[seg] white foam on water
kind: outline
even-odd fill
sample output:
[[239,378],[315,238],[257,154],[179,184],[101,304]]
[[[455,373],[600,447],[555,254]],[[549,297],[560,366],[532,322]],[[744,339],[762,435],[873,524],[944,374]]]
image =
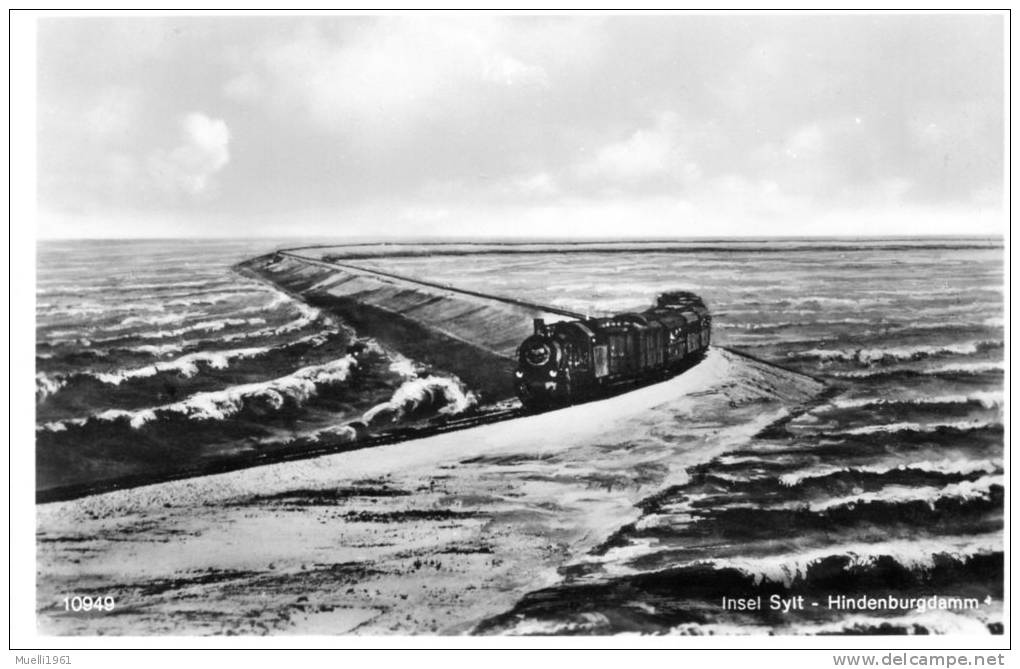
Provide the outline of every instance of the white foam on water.
[[[115,330],[109,333],[115,336],[96,340],[92,343],[102,344],[128,337],[132,338],[154,340],[180,337],[192,333],[219,332],[229,327],[233,327],[262,325],[266,322],[264,318],[225,318],[202,321],[183,327],[174,329],[137,332],[126,334],[117,335]],[[143,351],[142,347],[135,347],[129,350]],[[229,337],[224,337],[223,341],[230,341]]]
[[[202,321],[183,327],[174,329],[136,332],[128,334],[118,334],[118,329],[111,330],[107,333],[113,336],[93,340],[88,343],[102,344],[128,337],[140,339],[154,340],[180,337],[187,334],[201,332],[218,332],[230,327],[263,325],[267,321],[259,316],[251,318],[227,318]],[[58,334],[66,336],[80,336],[80,332],[66,331]],[[57,330],[48,334],[51,340],[58,335]],[[129,350],[143,351],[142,347],[135,347]],[[78,338],[77,343],[88,341]],[[224,340],[229,341],[225,336]]]
[[973,402],[981,404],[985,408],[995,408],[1001,406],[1003,402],[1003,393],[996,391],[980,391],[967,394],[961,394],[929,396],[910,398],[877,398],[873,397],[853,398],[836,398],[830,404],[838,409],[855,408],[878,407],[890,405],[902,405],[906,404],[915,405],[968,404]]
[[[940,536],[921,540],[914,538],[872,542],[855,542],[820,546],[795,552],[714,559],[701,558],[674,562],[661,568],[667,570],[699,566],[708,566],[717,570],[732,568],[753,578],[755,586],[767,580],[791,587],[795,581],[805,578],[813,565],[828,558],[842,556],[849,558],[844,568],[848,570],[872,565],[883,557],[890,557],[905,568],[914,571],[922,571],[933,567],[938,556],[947,556],[960,561],[976,555],[985,555],[1003,551],[1004,544],[1001,533],[972,536]],[[632,566],[634,559],[659,552],[655,544],[635,545],[633,550],[619,552],[623,547],[609,551],[603,556],[585,556],[584,561],[597,563],[601,565],[600,577],[624,577],[648,573],[643,569]]]
[[971,363],[965,363],[947,364],[939,367],[926,370],[927,373],[953,373],[955,372],[974,373],[994,371],[1003,371],[1004,367],[1002,362],[973,362]]
[[176,372],[186,377],[195,376],[199,371],[199,364],[205,364],[214,369],[226,369],[232,360],[250,358],[266,353],[270,349],[262,347],[227,350],[198,352],[185,355],[172,361],[155,363],[144,367],[120,370],[108,373],[96,372],[85,372],[103,383],[111,385],[117,385],[129,379],[150,377],[164,372]]
[[252,305],[241,308],[234,313],[238,314],[261,313],[272,310],[278,307],[290,304],[294,301],[284,294],[275,291],[269,295],[273,298],[263,304]]
[[832,376],[846,378],[865,378],[880,377],[902,372],[907,372],[925,376],[929,376],[949,374],[977,374],[989,372],[1004,371],[1003,362],[985,362],[971,362],[951,363],[922,369],[903,367],[892,367],[881,369],[840,371],[826,372]]
[[[133,352],[146,353],[155,357],[159,357],[170,353],[181,352],[187,347],[199,344],[202,340],[191,340],[178,343],[156,344],[149,344],[126,347],[122,349]],[[339,333],[339,329],[335,327],[328,327],[323,330],[277,346],[278,349],[300,343],[310,343],[317,345],[324,342],[328,337]],[[237,334],[220,337],[217,341],[227,343],[250,339],[257,339],[275,334],[275,328],[268,328],[263,330],[243,332]]]
[[974,481],[965,481],[949,484],[943,487],[890,485],[879,490],[823,500],[805,505],[801,502],[792,502],[778,507],[795,509],[806,508],[813,512],[819,512],[834,508],[876,502],[890,503],[894,504],[920,501],[926,503],[933,508],[938,501],[944,499],[957,499],[966,501],[978,499],[990,500],[991,486],[1003,486],[1003,477],[999,475],[985,475]]
[[[193,294],[189,297],[183,297],[162,301],[167,306],[180,306],[209,305],[222,303],[240,299],[250,298],[253,294],[249,291],[233,291],[224,293],[218,292],[205,294],[201,293]],[[147,299],[158,300],[163,300],[164,296],[156,295],[151,295]]]
[[797,635],[821,635],[844,634],[866,630],[878,629],[885,625],[904,627],[907,634],[913,634],[914,625],[920,628],[927,634],[986,636],[990,632],[981,619],[971,616],[946,610],[919,612],[891,617],[884,617],[861,615],[850,615],[835,621],[824,622],[820,624],[803,623],[793,624],[782,631]]
[[935,432],[945,428],[959,430],[975,430],[1002,425],[993,421],[971,420],[953,422],[925,424],[912,422],[902,422],[864,426],[842,430],[837,434],[856,435],[863,435],[883,433],[916,432],[923,433]]
[[834,349],[814,349],[798,352],[787,352],[787,358],[846,361],[868,364],[890,360],[915,360],[942,355],[973,355],[986,348],[1002,346],[1002,342],[984,341],[974,341],[965,343],[944,345],[926,345],[884,348]]
[[388,350],[387,349],[386,354],[392,361],[389,366],[390,371],[407,379],[411,379],[417,377],[422,370],[422,366],[417,363],[413,360],[397,352]]
[[116,332],[129,329],[133,326],[138,325],[156,325],[158,326],[179,323],[189,319],[200,317],[204,314],[197,312],[188,312],[186,311],[160,315],[146,316],[131,316],[124,319],[120,322],[121,327],[115,328],[103,328],[107,332]]
[[35,377],[36,381],[36,401],[37,403],[58,392],[65,384],[64,379],[58,376],[52,377],[43,372],[38,372]]
[[978,472],[993,473],[1002,469],[1002,461],[994,459],[968,460],[947,458],[942,460],[929,460],[909,462],[889,462],[856,466],[833,466],[827,465],[809,468],[781,475],[778,480],[783,486],[792,487],[806,480],[821,478],[844,472],[857,472],[877,474],[884,474],[889,472],[914,470],[941,474],[958,475],[966,475]]
[[59,330],[53,330],[43,333],[49,343],[70,343],[89,342],[81,330],[76,330],[63,329]]
[[37,295],[65,294],[70,295],[96,293],[122,293],[126,291],[152,290],[196,287],[197,288],[207,287],[211,284],[225,286],[231,283],[220,279],[179,281],[170,279],[166,282],[134,283],[108,283],[101,285],[90,285],[86,286],[67,284],[61,284],[54,286],[47,286],[37,289]]
[[[82,305],[70,307],[60,307],[52,309],[44,315],[47,320],[57,316],[64,316],[79,317],[98,316],[128,312],[132,313],[147,312],[164,313],[166,309],[164,304],[155,302],[147,302],[141,303],[124,301],[110,304]],[[89,323],[87,318],[83,318],[82,327],[100,327],[93,323]]]
[[55,286],[36,287],[36,296],[41,296],[59,294],[65,294],[72,295],[94,293],[103,292],[111,289],[107,286],[81,286],[75,285],[62,284]]
[[61,431],[72,425],[82,426],[91,419],[106,421],[128,420],[131,427],[137,429],[165,414],[175,414],[193,420],[222,420],[241,411],[249,401],[256,400],[264,402],[274,410],[280,410],[289,399],[300,404],[317,394],[320,387],[339,383],[347,379],[351,371],[357,364],[356,357],[350,355],[327,363],[302,368],[286,376],[267,381],[233,386],[221,390],[197,393],[180,402],[138,410],[123,410],[113,409],[88,417],[62,420],[56,423],[47,423],[41,428],[51,431]]
[[61,316],[69,316],[73,317],[97,315],[106,313],[112,309],[108,306],[96,304],[79,304],[74,306],[64,305],[51,307],[49,311],[45,314],[46,317]]
[[556,636],[583,633],[590,633],[602,629],[611,629],[610,621],[605,615],[597,612],[584,612],[577,615],[575,620],[568,621],[558,620],[541,620],[526,618],[518,621],[508,630],[508,634],[519,635],[549,635]]
[[130,284],[128,287],[134,290],[145,290],[185,288],[209,288],[211,283],[220,286],[225,286],[230,285],[233,281],[225,281],[218,279],[211,279],[209,280],[187,280],[183,281],[177,280],[168,280],[167,282]]
[[840,319],[822,319],[806,321],[746,322],[729,323],[724,321],[713,323],[713,327],[725,329],[740,329],[753,331],[795,327],[807,327],[825,325],[864,324],[875,324],[879,322],[874,319],[856,318],[842,318]]
[[[231,387],[223,390],[196,394],[184,401],[160,407],[155,410],[184,415],[193,420],[221,420],[240,411],[247,400],[256,399],[267,400],[274,409],[281,409],[287,399],[293,399],[300,404],[317,394],[320,386],[338,383],[347,379],[356,362],[352,355],[324,364],[302,368],[289,375],[265,382],[260,382]],[[147,414],[146,420],[152,420]],[[133,420],[132,426],[137,427]]]
[[363,414],[363,422],[370,424],[381,415],[389,414],[391,423],[400,420],[420,407],[434,402],[439,398],[443,402],[436,412],[441,415],[457,415],[477,405],[477,398],[473,392],[467,390],[458,379],[446,377],[428,376],[420,378],[416,377],[404,382],[394,393],[388,401],[374,406]]
[[323,315],[321,311],[302,302],[290,300],[290,303],[297,312],[297,318],[282,325],[265,328],[255,331],[240,333],[223,337],[221,341],[234,341],[239,339],[258,338],[286,334],[303,329],[320,318],[328,325],[333,325],[332,319]]
[[666,634],[676,636],[756,636],[760,635],[767,636],[775,629],[770,626],[750,624],[724,623],[685,623],[670,628]]
[[186,347],[182,344],[161,344],[157,345],[149,344],[130,347],[124,350],[142,353],[146,353],[158,357],[165,355],[169,353],[180,352]]
[[895,300],[888,298],[853,298],[822,296],[807,296],[803,297],[792,297],[784,298],[780,301],[795,305],[818,304],[818,305],[841,306],[884,305],[892,304]]
[[308,437],[313,441],[319,442],[326,438],[330,440],[338,440],[347,442],[356,440],[358,435],[357,431],[352,427],[348,425],[341,425],[337,426],[333,426],[317,430]]
[[789,588],[796,580],[805,578],[811,566],[820,561],[833,556],[846,556],[850,559],[845,569],[870,566],[883,557],[889,557],[905,568],[914,571],[922,571],[934,567],[937,556],[946,555],[961,561],[973,556],[1003,551],[1003,539],[1000,533],[975,536],[943,536],[923,540],[911,539],[894,540],[871,543],[855,543],[821,547],[802,552],[756,557],[744,557],[705,561],[693,561],[687,564],[711,564],[715,569],[734,568],[754,578],[756,586],[766,580],[780,582]]

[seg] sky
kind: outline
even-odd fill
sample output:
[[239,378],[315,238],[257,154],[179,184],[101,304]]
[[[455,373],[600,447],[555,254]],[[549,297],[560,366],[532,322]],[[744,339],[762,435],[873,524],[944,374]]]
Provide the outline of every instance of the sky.
[[1004,233],[1004,17],[1000,14],[903,15],[513,16],[462,13],[438,15],[251,17],[43,17],[37,22],[37,234],[41,237],[339,236],[344,237],[675,237],[958,234]]

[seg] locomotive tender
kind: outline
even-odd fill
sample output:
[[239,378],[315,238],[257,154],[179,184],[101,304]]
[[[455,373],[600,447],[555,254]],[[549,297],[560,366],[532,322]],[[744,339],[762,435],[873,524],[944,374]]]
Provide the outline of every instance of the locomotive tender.
[[690,292],[675,291],[660,294],[654,306],[640,313],[625,313],[603,318],[594,318],[545,324],[542,319],[535,319],[534,333],[523,341],[518,350],[518,366],[514,376],[517,393],[526,408],[537,409],[569,404],[594,398],[626,385],[635,385],[675,375],[701,360],[711,339],[711,317],[702,299]]

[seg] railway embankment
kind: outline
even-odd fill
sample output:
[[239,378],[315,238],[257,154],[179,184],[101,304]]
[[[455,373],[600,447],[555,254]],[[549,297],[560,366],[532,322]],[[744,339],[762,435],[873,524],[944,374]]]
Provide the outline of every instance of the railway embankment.
[[372,337],[418,362],[454,373],[478,394],[483,404],[510,398],[514,395],[513,383],[514,355],[518,344],[533,331],[533,319],[540,318],[548,322],[580,316],[570,312],[507,297],[492,296],[364,268],[343,262],[322,260],[292,252],[279,252],[255,258],[236,266],[241,273],[267,281],[296,298],[338,316],[360,334]]

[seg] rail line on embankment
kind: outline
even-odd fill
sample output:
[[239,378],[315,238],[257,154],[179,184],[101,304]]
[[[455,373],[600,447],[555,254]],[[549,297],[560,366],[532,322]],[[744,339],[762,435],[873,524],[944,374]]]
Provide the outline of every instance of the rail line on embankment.
[[335,261],[312,258],[296,253],[291,250],[280,250],[277,254],[291,257],[301,261],[328,267],[332,267],[369,274],[380,277],[397,280],[422,286],[461,294],[547,312],[554,313],[570,318],[585,319],[586,315],[561,308],[504,296],[490,294],[457,287],[449,284],[443,284],[383,271]]

